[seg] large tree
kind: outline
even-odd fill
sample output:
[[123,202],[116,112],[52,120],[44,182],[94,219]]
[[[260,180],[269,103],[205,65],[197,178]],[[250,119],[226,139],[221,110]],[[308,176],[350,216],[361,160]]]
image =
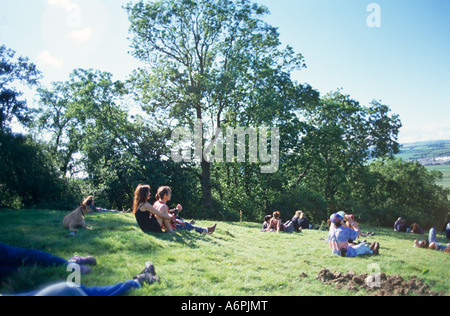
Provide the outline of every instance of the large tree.
[[[209,135],[214,135],[214,129],[242,123],[237,117],[241,113],[257,108],[260,114],[267,105],[253,93],[262,85],[267,87],[269,82],[280,82],[284,79],[290,81],[290,72],[304,67],[303,56],[296,54],[289,46],[282,50],[277,29],[262,21],[262,17],[268,13],[267,8],[252,3],[248,0],[163,0],[159,1],[131,3],[126,6],[131,24],[130,29],[133,52],[134,56],[144,62],[146,66],[135,72],[135,81],[139,99],[144,103],[144,109],[155,117],[154,123],[162,125],[172,123],[171,128],[188,125],[193,132],[195,122],[201,119],[204,131],[210,130]],[[211,180],[211,163],[202,158],[200,164],[186,166],[197,175],[201,184],[205,212],[210,212],[213,206],[211,188],[216,185]],[[264,114],[280,113],[280,110],[268,111]],[[271,91],[277,90],[277,86],[270,86]],[[202,150],[207,145],[203,139]],[[262,123],[260,119],[255,123]]]
[[24,86],[32,87],[37,85],[41,77],[41,73],[37,70],[36,66],[25,57],[20,57],[16,58],[16,52],[3,45],[0,48],[0,131],[3,132],[15,118],[19,123],[30,123],[29,113],[26,100],[21,98],[23,94],[17,87]]
[[296,185],[306,182],[310,188],[322,193],[330,208],[341,207],[335,197],[339,193],[345,198],[350,189],[349,184],[353,182],[358,178],[358,174],[370,159],[391,156],[399,152],[399,144],[397,140],[399,130],[402,125],[398,115],[390,113],[390,107],[373,100],[369,106],[363,106],[357,101],[339,91],[324,95],[318,103],[306,108],[303,113],[306,124],[302,124],[302,136],[301,141],[295,151],[298,155],[293,166],[293,173],[297,173]]

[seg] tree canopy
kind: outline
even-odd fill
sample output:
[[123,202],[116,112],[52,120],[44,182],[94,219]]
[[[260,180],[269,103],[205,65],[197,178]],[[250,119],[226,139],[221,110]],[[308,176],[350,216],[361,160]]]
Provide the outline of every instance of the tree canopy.
[[[112,73],[93,69],[74,69],[67,80],[52,83],[48,88],[40,84],[41,74],[28,58],[18,57],[12,49],[0,46],[0,103],[1,107],[0,170],[0,206],[73,208],[87,195],[95,195],[97,204],[105,208],[126,209],[131,208],[134,188],[141,183],[151,184],[153,192],[161,185],[172,186],[174,203],[183,203],[185,217],[257,221],[274,211],[281,211],[283,219],[289,219],[297,209],[304,210],[312,222],[320,225],[332,211],[343,210],[360,216],[368,223],[389,225],[399,216],[409,217],[426,225],[441,225],[450,210],[449,191],[436,184],[442,174],[428,171],[421,165],[392,158],[399,151],[398,134],[402,125],[399,115],[392,113],[389,105],[375,99],[365,106],[340,90],[321,95],[313,86],[293,80],[293,75],[306,67],[304,56],[289,46],[283,46],[277,28],[264,21],[269,9],[248,0],[161,0],[132,2],[123,7],[129,16],[131,54],[144,65],[133,71],[126,81],[115,80]],[[196,144],[202,152],[200,159],[178,162],[171,159],[172,133],[178,127],[185,128],[191,136],[200,129],[202,139]],[[267,131],[268,140],[244,135],[244,143],[225,144],[212,146],[217,135],[226,135],[228,129]],[[271,173],[260,172],[266,161],[260,156],[251,158],[250,148],[255,144],[260,148],[277,144],[278,167]],[[230,160],[209,158],[242,145],[246,150],[242,157],[234,157]],[[21,92],[23,87],[37,88],[37,102],[31,111]],[[10,124],[22,124],[29,128],[29,134],[19,135],[11,133]]]

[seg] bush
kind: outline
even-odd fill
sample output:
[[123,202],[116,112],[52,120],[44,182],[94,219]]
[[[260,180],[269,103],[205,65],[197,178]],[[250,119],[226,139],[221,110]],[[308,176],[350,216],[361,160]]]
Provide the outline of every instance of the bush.
[[366,176],[363,186],[359,189],[358,207],[367,222],[384,226],[392,226],[396,219],[400,216],[406,219],[409,224],[416,222],[423,228],[427,229],[434,226],[438,228],[443,227],[448,215],[450,208],[448,197],[450,190],[436,184],[436,181],[442,178],[442,174],[437,171],[429,171],[422,165],[417,162],[406,162],[400,159],[387,159],[373,162],[368,169],[371,176]]
[[34,208],[38,207],[65,208],[73,204],[77,194],[73,190],[73,186],[69,185],[68,180],[63,179],[57,167],[53,164],[52,159],[45,145],[36,142],[29,136],[17,135],[6,133],[0,133],[0,164],[2,167],[0,170],[0,203],[6,207],[15,208]]

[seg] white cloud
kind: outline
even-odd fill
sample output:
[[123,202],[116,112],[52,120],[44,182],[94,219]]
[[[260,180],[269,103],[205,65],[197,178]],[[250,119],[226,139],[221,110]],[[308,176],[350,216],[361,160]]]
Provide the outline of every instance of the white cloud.
[[79,30],[75,30],[71,32],[70,31],[69,38],[70,38],[75,40],[81,43],[85,43],[89,41],[91,38],[93,33],[91,28],[87,27],[86,28]]
[[78,7],[78,5],[74,3],[69,0],[48,0],[48,5],[53,6],[57,6],[62,8],[68,11],[71,11]]
[[53,56],[49,51],[44,51],[40,53],[37,58],[38,63],[42,65],[47,65],[52,66],[58,68],[62,68],[64,62],[63,60]]
[[400,143],[412,143],[421,141],[440,140],[450,140],[450,119],[446,119],[440,122],[435,122],[434,124],[428,123],[404,124],[400,131],[399,139]]

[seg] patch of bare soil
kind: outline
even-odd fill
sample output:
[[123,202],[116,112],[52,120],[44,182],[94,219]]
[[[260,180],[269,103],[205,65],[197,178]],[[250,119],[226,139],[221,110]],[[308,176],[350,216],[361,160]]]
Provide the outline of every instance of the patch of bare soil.
[[391,276],[381,273],[377,275],[373,274],[365,274],[357,275],[352,271],[346,273],[332,272],[327,269],[322,269],[315,278],[326,284],[333,285],[338,289],[346,288],[348,290],[357,292],[362,289],[366,290],[371,294],[375,296],[393,296],[410,295],[433,296],[437,296],[438,293],[431,291],[430,287],[421,280],[414,276],[409,280],[405,280],[399,275],[391,275]]

